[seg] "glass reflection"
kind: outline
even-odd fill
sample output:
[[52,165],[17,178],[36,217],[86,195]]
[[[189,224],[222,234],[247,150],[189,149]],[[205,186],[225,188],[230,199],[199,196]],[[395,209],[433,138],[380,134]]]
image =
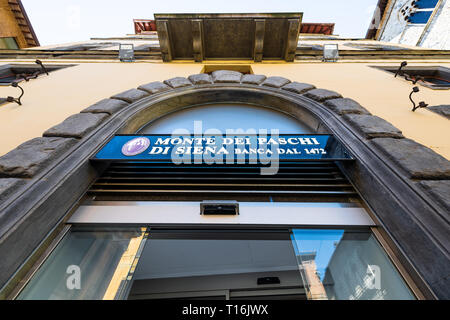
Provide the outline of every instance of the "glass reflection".
[[131,277],[141,250],[147,236],[145,228],[88,229],[82,228],[73,228],[65,237],[33,277],[18,297],[19,300],[106,300],[123,299],[128,291]]
[[[279,134],[313,134],[315,131],[307,125],[288,115],[269,108],[240,104],[216,104],[214,105],[208,105],[192,107],[169,114],[148,124],[139,130],[138,134],[169,134],[182,128],[184,133],[214,133],[210,130],[220,130],[221,133],[256,133],[260,130],[268,130],[269,134],[271,129],[279,130]],[[244,130],[242,131],[229,131],[231,130]]]
[[295,252],[303,282],[304,282],[308,298],[314,300],[407,300],[415,298],[385,253],[372,234],[368,231],[320,230],[296,229],[291,232]]

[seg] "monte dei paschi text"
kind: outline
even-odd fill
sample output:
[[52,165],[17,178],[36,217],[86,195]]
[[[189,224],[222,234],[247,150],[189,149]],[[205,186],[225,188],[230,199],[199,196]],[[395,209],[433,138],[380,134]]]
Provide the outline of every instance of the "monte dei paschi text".
[[268,138],[254,137],[250,138],[246,137],[218,137],[170,137],[166,138],[158,138],[154,143],[148,154],[154,155],[161,154],[193,155],[212,154],[220,155],[237,154],[302,154],[302,149],[297,147],[309,147],[303,149],[307,154],[316,153],[325,154],[324,150],[320,148],[311,149],[311,147],[317,147],[322,144],[316,138],[310,137],[272,137]]

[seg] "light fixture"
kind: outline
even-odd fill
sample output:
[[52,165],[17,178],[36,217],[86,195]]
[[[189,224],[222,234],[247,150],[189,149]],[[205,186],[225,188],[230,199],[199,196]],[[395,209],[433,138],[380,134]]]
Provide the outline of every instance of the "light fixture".
[[23,73],[19,74],[16,75],[17,80],[23,79],[27,82],[31,79],[35,79],[39,76],[41,72],[39,71],[35,71],[34,73],[30,74]]
[[21,73],[16,75],[16,80],[20,80],[22,79],[26,81],[27,83],[30,79],[34,79],[38,78],[38,76],[45,73],[46,75],[50,75],[49,74],[46,68],[40,60],[36,60],[35,63],[38,64],[41,68],[41,70],[38,70],[30,74],[26,73]]
[[412,96],[415,92],[416,93],[420,91],[418,87],[416,86],[415,86],[409,96],[409,98],[413,105],[413,109],[412,110],[414,113],[416,109],[421,108],[425,108],[429,105],[423,101],[419,102],[419,105],[417,106],[415,105],[417,104],[413,101]]
[[339,57],[339,53],[338,44],[324,44],[323,49],[323,61],[326,62],[335,62],[337,61]]
[[22,105],[21,100],[21,99],[24,94],[24,89],[19,86],[18,82],[12,82],[11,85],[13,87],[19,88],[21,91],[21,95],[17,98],[11,97],[13,96],[9,96],[6,98],[6,102],[14,102],[18,104],[18,105]]
[[400,65],[394,77],[397,77],[398,75],[402,76],[403,74],[402,68],[406,66],[407,66],[407,61],[403,61]]
[[135,60],[134,51],[134,45],[132,44],[120,44],[119,47],[119,57],[120,61],[125,62],[132,62]]
[[402,69],[406,66],[407,66],[407,61],[403,61],[400,65],[394,77],[401,76],[403,76],[405,80],[412,82],[412,84],[416,84],[419,81],[423,81],[424,79],[423,77],[419,76],[415,76],[413,75],[411,76],[403,71]]
[[35,63],[39,65],[40,65],[41,69],[42,69],[42,73],[46,73],[46,75],[50,75],[49,74],[46,68],[40,60],[36,60]]

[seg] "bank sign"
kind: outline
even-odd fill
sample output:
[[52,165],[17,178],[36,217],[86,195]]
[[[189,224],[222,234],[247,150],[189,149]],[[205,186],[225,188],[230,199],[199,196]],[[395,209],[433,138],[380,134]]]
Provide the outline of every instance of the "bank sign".
[[353,159],[350,154],[338,140],[333,135],[292,135],[285,134],[276,136],[248,135],[220,136],[185,136],[163,135],[115,135],[91,160],[116,161],[152,161],[182,163],[242,163],[247,162],[252,163],[277,160],[282,161],[346,160]]

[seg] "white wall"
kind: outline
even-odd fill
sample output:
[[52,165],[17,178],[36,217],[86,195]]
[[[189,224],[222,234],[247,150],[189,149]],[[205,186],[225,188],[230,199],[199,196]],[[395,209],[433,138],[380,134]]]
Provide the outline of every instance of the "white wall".
[[419,45],[421,47],[437,49],[444,50],[450,50],[450,0],[443,0],[438,12],[429,27],[425,34],[424,38]]
[[[393,2],[392,6],[392,10],[380,35],[378,40],[383,41],[408,45],[424,47],[425,48],[445,50],[450,50],[450,0],[442,0],[436,13],[427,29],[425,24],[407,24],[400,12],[400,11],[404,5],[411,2],[411,0],[398,0]],[[423,37],[419,43],[419,41],[422,35],[423,33]],[[385,10],[389,11],[390,7]]]

